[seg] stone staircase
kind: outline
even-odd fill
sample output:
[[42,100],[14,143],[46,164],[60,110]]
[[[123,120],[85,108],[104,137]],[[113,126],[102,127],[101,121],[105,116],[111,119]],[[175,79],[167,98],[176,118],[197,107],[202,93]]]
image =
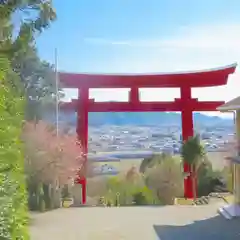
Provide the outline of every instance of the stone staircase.
[[229,220],[233,218],[233,216],[228,212],[224,206],[222,207],[221,207],[218,209],[218,213],[224,217],[224,218]]

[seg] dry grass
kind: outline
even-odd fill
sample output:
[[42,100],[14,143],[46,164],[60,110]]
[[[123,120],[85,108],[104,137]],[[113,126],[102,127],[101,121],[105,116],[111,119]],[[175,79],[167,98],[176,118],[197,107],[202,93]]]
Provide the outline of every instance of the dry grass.
[[107,191],[107,177],[101,176],[98,176],[88,179],[87,184],[87,194],[89,197],[93,197],[93,198],[97,196],[104,196]]
[[127,172],[130,168],[135,167],[138,169],[139,169],[141,163],[143,159],[144,158],[139,158],[141,159],[126,159],[122,160],[119,162],[101,163],[103,162],[99,163],[97,163],[95,164],[102,166],[100,165],[108,164],[116,168],[118,171],[123,172]]
[[[118,162],[112,162],[106,163],[108,162],[102,163],[104,162],[98,163],[94,163],[100,166],[106,164],[108,164],[114,167],[121,173],[123,172],[124,173],[126,172],[133,167],[136,167],[136,169],[139,169],[140,166],[143,159],[144,158],[139,158],[135,159],[125,159]],[[181,159],[179,158],[181,157],[177,156],[175,157]]]
[[230,153],[226,152],[210,152],[207,154],[208,158],[212,164],[214,170],[222,170],[226,164],[225,156],[226,157],[227,155],[228,157]]
[[[120,161],[120,162],[98,163],[94,163],[96,164],[102,166],[100,165],[108,164],[114,167],[121,172],[125,172],[129,170],[130,168],[135,167],[138,169],[139,169],[141,163],[143,159],[144,158],[139,158],[137,159],[126,159]],[[208,158],[212,164],[214,169],[219,170],[223,169],[223,168],[225,164],[225,158],[227,155],[227,153],[225,152],[210,152],[207,154]],[[177,155],[175,157],[180,159],[180,157],[181,156]]]

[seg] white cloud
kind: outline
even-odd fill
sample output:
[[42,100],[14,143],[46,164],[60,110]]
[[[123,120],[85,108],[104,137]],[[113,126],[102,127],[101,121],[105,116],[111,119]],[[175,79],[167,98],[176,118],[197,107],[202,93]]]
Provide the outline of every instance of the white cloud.
[[[134,39],[136,40],[118,39],[92,38],[86,38],[84,39],[86,43],[98,45],[125,45],[132,48],[133,47],[164,48],[177,49],[175,48],[194,49],[202,49],[206,50],[208,49],[212,50],[216,49],[220,49],[221,51],[225,49],[230,50],[235,50],[240,46],[239,42],[240,36],[240,24],[238,25],[215,25],[188,27],[183,27],[178,30],[173,36],[164,38],[160,37],[159,39]],[[237,50],[240,51],[240,49]]]
[[[85,39],[85,44],[104,45],[111,45],[116,48],[121,47],[126,53],[126,58],[118,59],[109,63],[111,68],[111,72],[158,72],[181,71],[206,69],[213,68],[230,64],[234,62],[240,62],[240,23],[233,25],[216,25],[183,27],[169,37],[154,39],[135,40],[119,39],[111,39],[91,38]],[[227,86],[222,87],[199,89],[193,89],[193,97],[197,97],[201,100],[223,100],[227,101],[240,95],[240,73],[238,68],[236,73],[229,77],[229,82]],[[179,90],[176,89],[174,93],[163,89],[158,92],[154,91],[143,91],[144,100],[152,99],[152,100],[161,98],[161,100],[171,99],[179,95]],[[109,92],[99,92],[95,91],[92,96],[99,100],[118,100],[126,98],[126,93],[117,91]]]

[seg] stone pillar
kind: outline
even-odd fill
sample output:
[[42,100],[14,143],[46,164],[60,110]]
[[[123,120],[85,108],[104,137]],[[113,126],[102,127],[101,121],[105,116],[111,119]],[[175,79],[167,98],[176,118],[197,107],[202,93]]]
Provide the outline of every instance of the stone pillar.
[[72,191],[73,200],[73,204],[74,206],[78,206],[82,205],[82,185],[80,184],[75,184],[72,188],[71,193]]

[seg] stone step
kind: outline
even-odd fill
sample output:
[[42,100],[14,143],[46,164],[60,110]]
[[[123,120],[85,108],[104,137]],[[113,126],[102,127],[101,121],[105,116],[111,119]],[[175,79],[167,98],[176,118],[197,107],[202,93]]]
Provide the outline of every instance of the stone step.
[[226,210],[224,207],[222,207],[218,209],[218,213],[224,217],[224,218],[229,220],[233,218]]

